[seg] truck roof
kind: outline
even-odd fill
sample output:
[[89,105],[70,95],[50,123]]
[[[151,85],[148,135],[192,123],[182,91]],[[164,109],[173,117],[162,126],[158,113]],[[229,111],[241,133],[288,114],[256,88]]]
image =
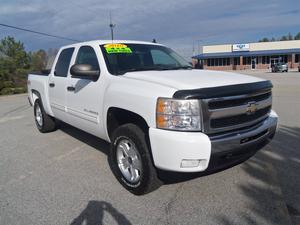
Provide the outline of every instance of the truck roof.
[[155,43],[151,42],[140,41],[130,40],[98,40],[94,40],[90,41],[80,42],[64,46],[62,47],[73,47],[85,45],[91,45],[98,44],[98,45],[114,43],[122,43],[127,44],[125,43],[136,44],[144,44],[159,45],[161,46],[162,44]]

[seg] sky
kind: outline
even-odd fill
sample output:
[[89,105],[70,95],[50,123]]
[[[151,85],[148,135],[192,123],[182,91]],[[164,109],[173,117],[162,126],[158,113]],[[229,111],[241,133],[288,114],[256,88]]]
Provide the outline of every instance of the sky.
[[[300,31],[300,7],[299,0],[239,0],[235,1],[221,0],[127,0],[120,1],[112,0],[74,0],[70,1],[56,0],[47,1],[43,0],[0,0],[0,23],[16,26],[83,41],[101,39],[110,39],[109,20],[109,12],[111,11],[115,28],[115,39],[122,39],[150,41],[154,38],[160,43],[167,45],[186,57],[190,57],[193,52],[193,45],[198,52],[197,47],[203,45],[229,43],[242,43],[255,42],[264,37],[279,37],[290,32],[294,35]],[[55,48],[72,43],[72,42],[6,28],[0,26],[0,38],[10,35],[23,42],[27,50]]]

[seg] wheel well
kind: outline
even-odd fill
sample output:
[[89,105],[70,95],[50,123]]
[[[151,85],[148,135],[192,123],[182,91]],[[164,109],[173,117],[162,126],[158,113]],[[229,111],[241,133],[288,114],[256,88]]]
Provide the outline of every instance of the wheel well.
[[38,99],[40,99],[41,102],[41,97],[39,92],[33,89],[31,90],[32,94],[32,101],[33,99],[32,105],[34,105],[35,101]]
[[115,129],[124,124],[128,123],[132,123],[138,126],[147,134],[148,134],[149,127],[144,118],[137,114],[133,112],[123,109],[114,107],[110,107],[107,113],[107,129],[110,140],[112,137],[112,135]]

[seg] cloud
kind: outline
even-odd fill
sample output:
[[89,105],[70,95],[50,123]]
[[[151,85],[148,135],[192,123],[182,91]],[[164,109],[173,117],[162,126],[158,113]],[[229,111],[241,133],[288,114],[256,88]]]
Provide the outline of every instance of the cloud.
[[[297,0],[287,0],[283,3],[279,0],[254,0],[250,2],[246,0],[229,1],[225,0],[178,0],[174,1],[158,0],[147,1],[143,0],[129,0],[125,1],[115,0],[106,1],[102,0],[79,0],[68,1],[54,0],[50,1],[28,0],[2,0],[0,11],[0,21],[9,24],[76,39],[82,40],[105,39],[110,39],[109,26],[109,10],[113,15],[114,23],[116,23],[115,36],[120,39],[151,40],[155,38],[160,42],[171,46],[187,56],[192,54],[193,43],[205,44],[255,41],[265,36],[269,37],[282,35],[289,32],[295,33],[300,31],[299,27],[300,23],[299,18],[300,7]],[[26,44],[28,49],[55,47],[68,44],[66,41],[44,37],[32,34],[0,28],[0,38],[9,34],[14,35]]]
[[1,5],[0,11],[1,17],[4,16],[14,16],[15,14],[26,13],[33,13],[37,12],[41,10],[40,8],[32,5],[14,4],[9,4],[5,5]]

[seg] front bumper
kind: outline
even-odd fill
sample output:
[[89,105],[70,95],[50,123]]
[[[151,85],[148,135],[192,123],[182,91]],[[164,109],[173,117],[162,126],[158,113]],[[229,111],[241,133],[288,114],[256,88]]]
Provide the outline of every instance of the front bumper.
[[[278,119],[277,114],[272,110],[269,117],[261,123],[254,127],[216,136],[207,136],[206,134],[198,132],[184,132],[170,131],[153,128],[149,128],[149,135],[153,158],[154,164],[157,168],[170,171],[183,172],[199,172],[204,171],[207,169],[212,170],[224,167],[224,163],[218,160],[224,158],[233,158],[236,163],[248,158],[270,141],[273,137],[276,131]],[[199,165],[195,167],[181,167],[182,160],[199,160]]]

